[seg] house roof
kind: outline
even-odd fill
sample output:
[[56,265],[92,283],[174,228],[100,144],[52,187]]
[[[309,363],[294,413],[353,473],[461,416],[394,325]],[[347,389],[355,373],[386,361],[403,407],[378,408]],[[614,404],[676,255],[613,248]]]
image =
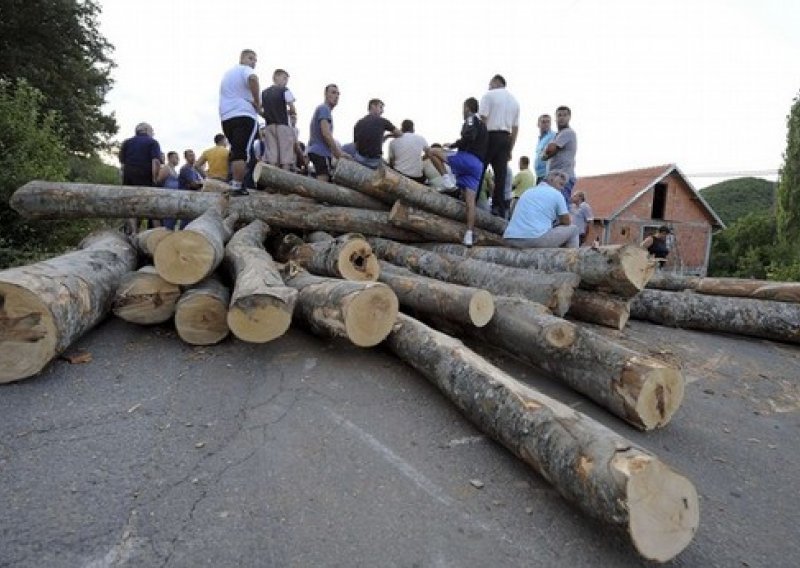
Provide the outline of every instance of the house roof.
[[723,222],[674,163],[651,167],[612,173],[596,176],[582,177],[578,178],[574,191],[584,191],[593,210],[596,219],[613,219],[651,188],[673,172],[677,173],[681,177],[695,197],[713,220],[713,226],[722,228],[726,227]]

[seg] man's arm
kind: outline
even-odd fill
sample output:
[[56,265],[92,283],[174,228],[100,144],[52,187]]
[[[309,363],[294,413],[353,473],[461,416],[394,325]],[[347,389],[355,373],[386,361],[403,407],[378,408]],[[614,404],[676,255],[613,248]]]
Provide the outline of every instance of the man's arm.
[[251,102],[257,114],[261,114],[262,110],[261,105],[261,92],[259,82],[257,75],[254,73],[248,76],[248,85],[250,89],[253,99]]
[[152,178],[154,182],[158,182],[159,175],[162,163],[161,165],[160,159],[154,157],[151,161],[151,168]]
[[320,129],[323,139],[334,157],[338,159],[351,157],[348,153],[343,152],[332,136],[330,120],[325,119],[320,119]]
[[510,143],[510,147],[508,159],[510,160],[514,149],[518,134],[518,130],[519,130],[518,126],[513,126],[511,132]]

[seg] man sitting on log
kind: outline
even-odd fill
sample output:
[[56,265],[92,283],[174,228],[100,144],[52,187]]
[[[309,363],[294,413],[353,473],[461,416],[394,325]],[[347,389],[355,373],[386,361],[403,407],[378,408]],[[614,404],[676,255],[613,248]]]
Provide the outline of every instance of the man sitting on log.
[[519,248],[551,248],[555,247],[574,248],[579,247],[579,228],[571,223],[571,218],[561,191],[568,181],[568,173],[556,169],[549,172],[545,180],[535,187],[528,190],[520,197],[504,235],[504,240],[509,246]]
[[400,137],[404,134],[387,119],[382,116],[384,109],[384,103],[379,99],[371,99],[368,104],[368,114],[357,122],[354,127],[354,142],[356,150],[354,157],[358,162],[367,167],[375,169],[382,163],[382,146],[384,139],[383,133],[388,131],[387,137]]

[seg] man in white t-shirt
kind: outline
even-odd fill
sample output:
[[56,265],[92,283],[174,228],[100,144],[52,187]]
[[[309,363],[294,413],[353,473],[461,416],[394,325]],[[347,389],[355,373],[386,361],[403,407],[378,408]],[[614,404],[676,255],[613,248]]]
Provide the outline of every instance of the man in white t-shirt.
[[412,120],[406,118],[401,125],[402,136],[391,141],[389,147],[389,165],[403,175],[419,183],[425,183],[426,178],[423,172],[423,155],[428,146],[427,140],[414,132],[414,124]]
[[231,195],[248,195],[247,190],[243,188],[243,182],[246,172],[250,148],[257,133],[257,119],[261,111],[260,88],[258,78],[254,70],[257,60],[256,52],[246,49],[241,52],[239,64],[226,72],[220,84],[219,112],[223,131],[230,144],[230,155],[232,175],[231,188]]

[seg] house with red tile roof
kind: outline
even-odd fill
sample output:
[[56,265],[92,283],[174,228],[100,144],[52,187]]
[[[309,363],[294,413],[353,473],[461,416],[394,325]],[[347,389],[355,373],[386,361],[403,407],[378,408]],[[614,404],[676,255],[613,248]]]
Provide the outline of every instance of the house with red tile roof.
[[660,226],[667,225],[672,231],[668,238],[670,250],[664,269],[688,274],[705,275],[708,265],[713,231],[725,228],[723,222],[675,164],[668,164],[659,166],[595,176],[578,178],[574,191],[583,191],[594,213],[594,221],[587,232],[587,244],[597,239],[602,244],[639,244]]

